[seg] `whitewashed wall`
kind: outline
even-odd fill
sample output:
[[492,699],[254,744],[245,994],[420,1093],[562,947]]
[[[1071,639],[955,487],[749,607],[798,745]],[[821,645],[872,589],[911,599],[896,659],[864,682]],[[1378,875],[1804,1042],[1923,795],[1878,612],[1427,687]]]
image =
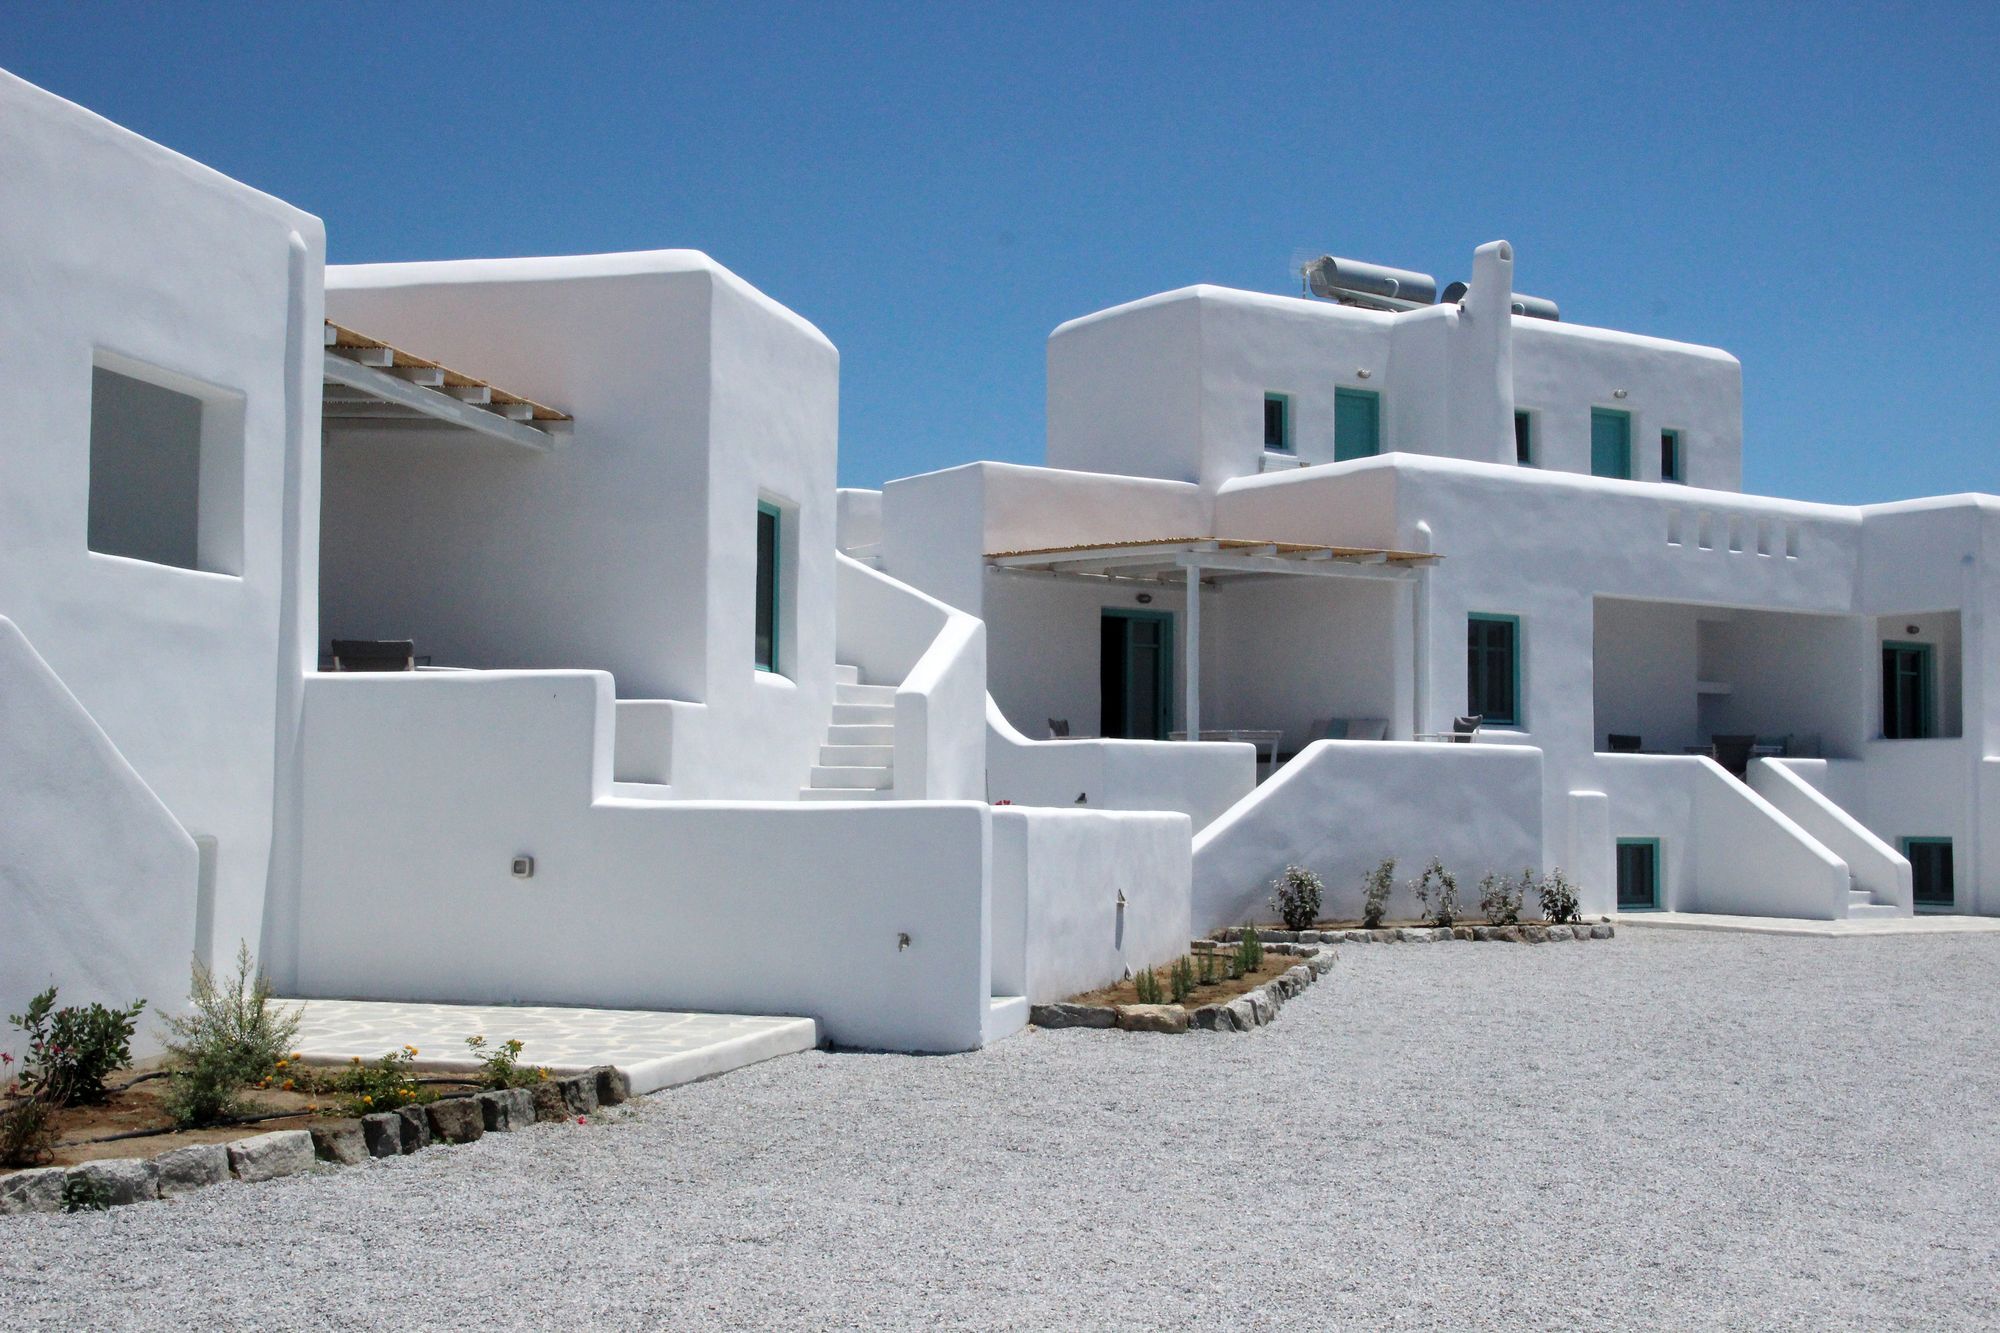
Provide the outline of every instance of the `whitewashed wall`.
[[1187,815],[1198,832],[1252,792],[1256,781],[1256,750],[1248,744],[1111,739],[1033,740],[1015,728],[989,696],[986,713],[988,732],[986,774],[988,799],[1022,806],[1070,809],[1082,803],[1096,809],[1131,811],[1174,811]]
[[[440,665],[607,669],[623,699],[667,699],[697,707],[656,710],[646,759],[628,751],[631,775],[671,782],[676,796],[778,798],[797,794],[822,740],[831,701],[838,353],[812,326],[695,251],[336,268],[329,272],[331,314],[341,322],[570,412],[577,422],[566,445],[544,456],[442,430],[341,431],[328,444],[322,622],[327,636],[411,638]],[[753,669],[755,522],[759,500],[779,505],[785,608],[779,673]]]
[[[189,833],[215,840],[214,872],[203,911],[216,952],[263,940],[267,886],[281,899],[289,892],[291,860],[281,832],[291,814],[300,683],[315,635],[311,597],[317,552],[317,444],[323,232],[316,219],[0,72],[0,392],[9,416],[0,440],[0,614],[12,619],[136,773]],[[88,539],[93,361],[106,360],[204,398],[224,436],[241,438],[240,481],[232,469],[207,502],[233,531],[229,553],[206,570],[186,569],[90,552]],[[107,924],[107,957],[158,948],[149,915]],[[81,814],[63,835],[75,847],[122,835]],[[174,995],[185,993],[185,956],[176,957]]]
[[[0,1007],[19,1014],[31,996],[54,984],[61,1004],[149,1002],[154,1012],[181,1008],[198,939],[198,850],[180,825],[10,621],[0,617],[0,860],[0,919],[6,943],[0,950]],[[147,1021],[134,1045],[141,1053],[157,1050],[156,1024]],[[22,1058],[21,1034],[0,1035],[0,1049]]]

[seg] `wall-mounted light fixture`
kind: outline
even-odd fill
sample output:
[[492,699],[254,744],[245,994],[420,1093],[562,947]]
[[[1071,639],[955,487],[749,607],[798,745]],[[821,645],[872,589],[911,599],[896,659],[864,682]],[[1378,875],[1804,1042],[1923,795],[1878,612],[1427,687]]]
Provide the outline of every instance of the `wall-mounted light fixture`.
[[1920,627],[1916,625],[1906,625],[1905,632],[1910,635],[1917,635],[1920,631]]
[[897,947],[899,952],[908,950],[911,946],[911,937],[909,933],[905,932],[899,932],[897,936]]
[[1153,600],[1153,595],[1146,592],[1142,592],[1136,595],[1136,602],[1141,605],[1149,605]]
[[534,858],[530,855],[518,855],[512,859],[511,868],[512,875],[518,879],[531,879],[535,872],[535,865]]
[[1358,368],[1356,372],[1358,378],[1364,380],[1369,379],[1372,374],[1372,370],[1365,368]]
[[1613,395],[1615,399],[1622,400],[1628,398],[1628,390],[1621,388],[1614,390]]

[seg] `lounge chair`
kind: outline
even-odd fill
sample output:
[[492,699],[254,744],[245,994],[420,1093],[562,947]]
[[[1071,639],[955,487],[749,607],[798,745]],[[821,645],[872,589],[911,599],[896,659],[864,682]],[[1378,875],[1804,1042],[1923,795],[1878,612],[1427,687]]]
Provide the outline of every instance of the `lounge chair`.
[[1635,734],[1608,733],[1608,745],[1610,753],[1640,753],[1642,746],[1642,736]]
[[415,671],[417,664],[413,641],[406,640],[394,641],[344,640],[331,640],[332,669],[337,672],[392,672]]
[[1454,718],[1451,740],[1456,743],[1471,743],[1483,722],[1483,715],[1467,715]]

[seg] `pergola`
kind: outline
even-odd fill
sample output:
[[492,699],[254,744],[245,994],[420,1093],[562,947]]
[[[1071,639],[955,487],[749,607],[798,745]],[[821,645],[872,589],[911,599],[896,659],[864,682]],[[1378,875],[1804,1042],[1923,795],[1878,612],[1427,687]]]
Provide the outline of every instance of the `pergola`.
[[572,423],[570,415],[329,321],[325,323],[322,418],[327,423],[356,422],[373,427],[450,424],[536,451],[552,450]]
[[1379,579],[1407,583],[1413,587],[1413,618],[1418,657],[1421,664],[1423,572],[1442,557],[1428,552],[1225,538],[1165,538],[986,553],[988,567],[1016,573],[1120,583],[1184,584],[1186,591],[1184,733],[1193,740],[1200,737],[1200,608],[1202,587],[1234,580],[1277,576]]

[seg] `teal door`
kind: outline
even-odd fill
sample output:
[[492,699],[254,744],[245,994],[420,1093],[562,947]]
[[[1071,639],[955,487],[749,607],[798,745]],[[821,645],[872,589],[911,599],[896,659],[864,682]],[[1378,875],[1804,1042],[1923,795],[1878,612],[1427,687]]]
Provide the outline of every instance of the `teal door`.
[[1106,738],[1167,739],[1171,728],[1173,627],[1171,613],[1107,608],[1102,611],[1100,634],[1101,732]]
[[1341,461],[1372,456],[1380,453],[1380,398],[1376,392],[1341,388],[1336,390],[1335,409],[1335,459]]
[[1609,409],[1593,408],[1591,422],[1592,474],[1601,477],[1631,478],[1631,419],[1628,413]]

